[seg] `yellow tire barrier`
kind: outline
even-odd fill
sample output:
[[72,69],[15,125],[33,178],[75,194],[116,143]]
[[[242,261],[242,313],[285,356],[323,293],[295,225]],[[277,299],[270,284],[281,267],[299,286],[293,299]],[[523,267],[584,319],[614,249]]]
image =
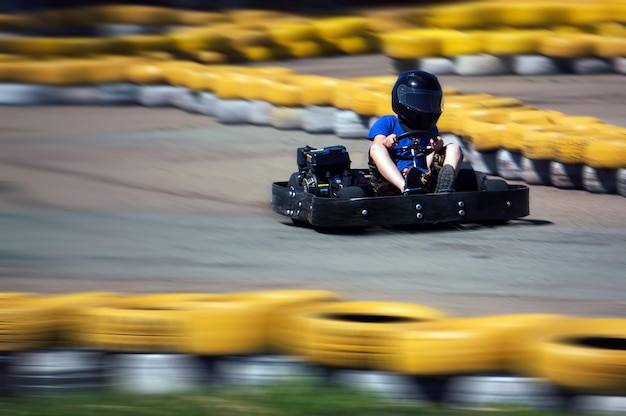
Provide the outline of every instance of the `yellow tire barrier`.
[[526,131],[535,130],[543,130],[555,125],[557,119],[564,116],[564,114],[556,111],[544,110],[540,110],[531,107],[527,108],[521,108],[516,111],[508,112],[507,122],[507,137],[501,142],[503,149],[520,153],[523,145],[523,136]]
[[397,78],[397,76],[374,76],[370,77],[362,77],[350,79],[353,81],[359,83],[372,90],[385,93],[390,94]]
[[467,118],[467,111],[472,110],[478,110],[502,108],[506,108],[510,109],[523,107],[523,103],[520,100],[512,98],[502,98],[493,96],[489,94],[448,94],[444,91],[445,102],[444,106],[444,110],[438,122],[439,129],[443,132],[453,132],[459,135],[464,135],[463,125]]
[[263,96],[264,100],[276,105],[280,106],[295,107],[303,105],[303,92],[300,86],[294,84],[279,82],[272,82],[268,87]]
[[139,352],[162,352],[210,355],[227,355],[261,353],[267,348],[267,321],[273,309],[271,303],[234,299],[228,295],[206,294],[197,299],[164,301],[163,306],[132,307],[90,307],[80,308],[78,314],[83,324],[77,333],[81,345],[92,348],[114,351]]
[[491,31],[485,34],[486,45],[485,52],[495,55],[515,55],[534,54],[538,53],[541,40],[548,32],[541,30],[505,30],[501,31]]
[[292,82],[300,87],[302,91],[302,105],[307,106],[307,105],[324,106],[330,105],[333,101],[334,93],[338,88],[342,81],[335,78],[315,75],[303,75],[305,74],[295,76]]
[[27,301],[41,296],[37,293],[31,292],[0,292],[0,306],[4,302],[12,302],[25,300]]
[[622,319],[598,318],[577,319],[568,326],[546,338],[537,341],[536,348],[539,367],[539,375],[551,383],[575,392],[593,394],[626,395],[626,373],[623,369],[626,365],[626,320]]
[[489,16],[485,16],[480,8],[476,7],[475,4],[470,3],[468,4],[456,4],[439,6],[428,8],[426,18],[426,23],[429,27],[463,29],[477,28],[489,23]]
[[367,34],[367,18],[360,16],[343,16],[339,17],[331,17],[314,19],[310,20],[318,37],[332,42],[338,39],[347,38],[355,36],[361,36]]
[[501,147],[508,136],[508,124],[512,114],[526,110],[526,107],[516,107],[512,109],[497,108],[473,108],[461,111],[462,119],[457,128],[458,135],[462,136],[468,141],[474,144],[476,150],[493,150]]
[[598,169],[621,169],[626,168],[626,135],[621,139],[602,139],[589,143],[585,151],[584,162],[587,166]]
[[[231,49],[226,37],[222,35],[219,30],[214,27],[194,27],[192,28],[185,28],[172,31],[166,35],[171,39],[174,49],[180,51],[190,53],[201,51],[210,51],[225,52]],[[221,27],[222,25],[217,26]]]
[[[602,37],[622,37],[626,35],[626,28],[622,23],[616,23],[622,21],[618,18],[616,18],[615,21],[609,22],[605,22],[592,25],[590,32],[598,35]],[[624,7],[624,11],[626,11],[626,4]],[[626,14],[624,20],[626,22]]]
[[248,84],[247,88],[241,90],[241,93],[239,98],[251,101],[267,101],[267,96],[269,91],[277,86],[277,82],[275,80],[268,78],[260,78],[254,83]]
[[88,78],[90,83],[95,84],[100,84],[126,82],[129,80],[126,75],[126,71],[128,67],[136,63],[145,62],[145,59],[138,57],[114,56],[104,56],[102,57],[95,57],[87,62],[84,69],[87,73]]
[[549,27],[559,25],[564,23],[564,16],[567,12],[567,4],[539,2],[531,1],[533,2],[523,2],[515,3],[511,2],[495,4],[493,5],[496,23],[506,26],[519,28],[528,27]]
[[268,46],[258,45],[254,45],[250,46],[246,46],[233,48],[239,52],[246,61],[255,62],[268,61],[278,59],[280,54],[277,49]]
[[217,298],[221,299],[223,295],[214,293],[192,292],[168,292],[164,293],[150,293],[144,294],[128,295],[128,306],[139,309],[144,308],[148,309],[155,308],[169,307],[172,303],[192,301],[201,301],[207,299],[211,300]]
[[29,60],[30,58],[23,55],[15,54],[8,54],[0,53],[0,64],[4,62],[17,62]]
[[503,124],[485,122],[473,118],[467,120],[464,124],[463,133],[464,131],[463,137],[472,144],[475,150],[480,151],[491,151],[500,149],[507,135],[507,126]]
[[254,80],[250,75],[238,72],[219,72],[219,81],[216,83],[213,91],[218,98],[225,99],[242,99],[244,93],[241,86],[244,85],[250,85]]
[[146,35],[139,34],[135,35],[127,35],[116,37],[114,41],[116,45],[113,47],[121,53],[131,55],[149,51],[161,51],[165,52],[174,50],[175,44],[171,37],[164,35]]
[[52,314],[52,310],[39,303],[39,296],[32,296],[26,293],[15,293],[3,296],[0,300],[0,315],[3,319],[0,323],[0,352],[9,352],[53,346],[55,341],[55,333],[58,323],[56,317]]
[[441,41],[439,37],[431,31],[413,29],[380,34],[382,52],[389,57],[399,59],[410,59],[441,56]]
[[175,58],[173,52],[163,51],[141,51],[137,53],[137,57],[145,58],[151,61],[161,61],[161,62],[165,61],[174,60]]
[[49,56],[85,56],[95,54],[99,54],[113,52],[116,41],[106,38],[88,38],[78,37],[66,38],[60,37],[56,38],[52,37],[10,37],[0,39],[0,52],[11,53],[22,55]]
[[458,109],[453,112],[455,126],[451,126],[456,133],[483,150],[494,150],[497,146],[512,151],[518,152],[521,148],[520,134],[526,130],[527,123],[537,123],[535,130],[544,127],[550,123],[547,121],[549,112],[537,110],[533,107],[523,106],[507,107]]
[[222,35],[226,38],[230,46],[235,49],[243,48],[253,46],[270,46],[273,44],[270,36],[266,31],[258,29],[252,29],[242,28],[232,25],[232,26],[221,28],[223,31]]
[[564,316],[540,314],[523,314],[467,318],[450,318],[421,323],[393,334],[388,339],[388,355],[382,357],[379,369],[389,371],[422,376],[506,372],[520,365],[519,361],[527,358],[529,346],[518,344],[518,334],[525,334],[543,332],[569,318]]
[[288,20],[297,16],[287,12],[272,10],[250,9],[232,9],[224,12],[229,21],[240,27],[245,28],[260,29],[277,21]]
[[197,51],[190,53],[190,59],[206,64],[223,64],[228,63],[230,59],[228,54],[220,52],[212,51]]
[[187,86],[190,79],[190,75],[205,68],[203,67],[205,66],[198,63],[178,60],[173,61],[168,61],[158,64],[160,67],[167,82],[168,83],[175,86]]
[[41,296],[37,303],[49,310],[51,315],[55,318],[54,335],[54,341],[56,346],[68,346],[75,345],[76,341],[75,336],[76,327],[81,324],[77,316],[78,309],[86,306],[105,305],[126,305],[129,301],[129,297],[121,293],[115,292],[79,292],[72,293]]
[[324,41],[318,40],[303,40],[299,41],[290,42],[284,45],[286,51],[289,56],[302,59],[303,58],[319,57],[331,54],[336,50],[335,46]]
[[516,374],[529,374],[530,370],[536,363],[534,359],[534,341],[539,337],[546,336],[569,324],[572,320],[571,316],[557,314],[532,313],[528,314],[513,314],[482,316],[467,320],[475,327],[489,327],[498,329],[500,339],[498,356],[501,361],[500,367],[501,371]]
[[0,74],[5,82],[15,82],[33,84],[66,85],[97,84],[120,82],[126,82],[126,66],[137,62],[137,58],[104,58],[102,59],[63,59],[47,61],[35,61],[13,62],[0,64]]
[[331,104],[335,107],[344,110],[351,110],[358,114],[366,116],[374,116],[378,114],[379,105],[381,101],[385,102],[389,101],[389,93],[384,93],[379,91],[375,91],[367,82],[355,80],[345,80],[340,83],[339,87],[334,90],[333,97]]
[[[613,22],[626,22],[626,5],[621,0],[617,0],[607,4],[608,12],[609,19]],[[622,30],[624,29],[622,26]]]
[[158,65],[151,63],[136,63],[127,68],[125,72],[125,78],[129,81],[137,84],[148,85],[156,85],[165,83],[165,77],[162,68]]
[[170,8],[153,6],[131,5],[105,5],[90,8],[96,21],[103,23],[133,24],[144,25],[159,25],[177,23],[175,19],[177,15],[176,11]]
[[568,164],[585,164],[586,160],[586,151],[590,144],[598,140],[607,134],[602,132],[603,127],[599,125],[598,127],[578,128],[572,128],[566,136],[557,136],[552,139],[553,153],[552,160],[556,162]]
[[317,31],[309,19],[294,19],[292,20],[278,21],[267,25],[266,29],[273,42],[285,46],[304,41],[314,41],[317,37]]
[[305,307],[293,309],[290,314],[276,324],[273,334],[274,344],[279,351],[285,352],[304,357],[318,364],[359,368],[371,368],[386,350],[385,344],[389,336],[399,329],[411,327],[419,322],[440,319],[446,314],[434,308],[418,305],[388,302],[349,301],[310,305]]
[[219,12],[213,12],[193,10],[174,10],[172,16],[172,23],[187,26],[207,26],[215,24],[225,23],[229,20],[226,14]]
[[236,292],[229,295],[234,299],[255,302],[262,302],[272,309],[268,316],[266,329],[267,339],[267,345],[270,352],[279,350],[280,346],[276,345],[277,341],[275,332],[275,328],[280,326],[284,319],[296,310],[316,304],[322,305],[326,303],[340,302],[344,300],[340,295],[334,292],[325,290],[303,290],[294,289],[292,290],[270,290],[246,292]]
[[378,112],[381,107],[380,103],[389,101],[389,93],[386,93],[363,88],[355,89],[353,96],[353,101],[350,109],[359,115],[371,117],[385,115]]
[[472,132],[476,130],[467,127],[469,121],[476,121],[484,123],[495,124],[504,123],[505,117],[502,113],[503,109],[497,108],[463,107],[458,107],[454,108],[450,108],[450,117],[456,120],[455,134],[463,137],[470,141],[472,140]]
[[336,39],[331,42],[339,51],[348,54],[361,54],[377,52],[379,49],[378,38],[370,35],[362,35],[360,36],[350,36]]
[[[338,301],[340,297],[333,292],[321,290],[276,290],[217,294],[203,293],[160,293],[129,296],[118,303],[115,308],[97,309],[94,313],[102,319],[94,321],[93,329],[78,331],[81,335],[80,339],[92,346],[104,345],[108,348],[117,348],[128,351],[150,348],[146,343],[154,336],[155,344],[152,351],[167,351],[172,347],[177,352],[191,352],[184,345],[185,339],[192,343],[193,351],[211,354],[251,352],[262,352],[269,348],[269,331],[275,319],[280,319],[293,308],[312,303]],[[203,314],[189,311],[198,309],[202,310],[207,309],[207,317],[223,313],[225,319],[232,319],[234,327],[208,334],[197,332],[191,324],[183,323],[184,315]],[[244,313],[246,308],[256,315],[247,319]],[[215,322],[212,327],[208,322],[204,327],[217,328],[220,322]],[[232,346],[238,340],[246,341],[242,346]],[[168,313],[172,314],[172,319],[167,320]],[[176,317],[180,311],[180,322]],[[220,339],[208,341],[212,337]],[[201,321],[193,325],[202,325]]]
[[532,160],[551,160],[553,156],[553,147],[552,143],[561,136],[567,137],[567,133],[554,131],[535,131],[532,130],[523,132],[522,139],[521,153],[525,157]]
[[440,38],[441,47],[440,45],[441,55],[448,57],[453,57],[463,55],[473,55],[485,52],[485,49],[487,32],[451,30],[447,30],[445,31],[435,32],[434,35]]
[[[222,88],[221,93],[231,98],[260,99],[265,92],[263,84],[281,73],[273,74],[269,72],[274,68],[266,68],[267,72],[262,72],[262,69],[247,71],[241,67],[230,65],[198,65],[196,64],[180,72],[173,68],[176,78],[185,77],[179,81],[186,87],[196,91],[209,91],[213,92],[219,87],[223,77],[230,80],[229,76],[242,75],[237,79],[244,79],[249,82],[249,75],[256,73],[259,78],[259,84],[248,84],[248,88],[244,89],[240,88],[237,92],[237,87],[231,80],[225,85],[221,85]],[[286,73],[288,72],[287,68],[280,68]]]
[[398,11],[394,10],[377,10],[369,13],[365,12],[364,16],[366,19],[366,30],[376,34],[387,33],[400,30],[409,29],[416,27],[414,23],[410,21],[407,15],[407,11],[403,10]]
[[456,319],[445,319],[440,321],[423,323],[405,331],[398,331],[388,338],[388,350],[392,352],[381,359],[378,368],[382,370],[398,373],[424,376],[454,374],[479,373],[501,370],[501,364],[499,346],[499,332],[494,328],[472,327],[462,318]]
[[594,52],[595,56],[606,58],[622,57],[626,57],[626,37],[611,36],[609,37],[597,37],[594,41]]
[[[556,124],[552,125],[524,126],[520,139],[522,143],[521,150],[522,154],[529,159],[536,160],[555,160],[555,156],[559,151],[559,146],[563,145],[563,157],[559,157],[559,160],[569,160],[561,163],[579,163],[572,155],[579,152],[582,148],[584,144],[584,139],[578,140],[575,139],[576,135],[583,133],[589,128],[585,126],[576,126],[559,122],[568,117],[565,116]],[[568,159],[565,155],[567,147],[572,150]]]
[[543,37],[539,44],[539,52],[544,55],[559,58],[580,58],[593,56],[594,50],[594,35],[575,33],[553,33]]
[[589,25],[600,22],[611,21],[612,17],[610,14],[611,10],[607,5],[600,2],[590,2],[588,3],[581,3],[569,4],[564,13],[564,23],[574,26],[580,27]]
[[31,84],[34,83],[57,85],[88,84],[90,80],[82,64],[86,62],[78,61],[60,60],[58,61],[30,61],[2,64],[2,72],[4,81],[8,82],[27,83]]

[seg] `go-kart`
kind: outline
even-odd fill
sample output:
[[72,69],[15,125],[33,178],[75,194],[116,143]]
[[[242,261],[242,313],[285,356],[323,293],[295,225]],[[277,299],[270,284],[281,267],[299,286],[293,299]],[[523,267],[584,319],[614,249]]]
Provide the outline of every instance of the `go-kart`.
[[[408,195],[386,196],[376,196],[370,186],[371,175],[368,169],[351,169],[351,161],[347,150],[342,144],[318,149],[307,146],[298,148],[296,153],[298,170],[287,180],[272,183],[272,208],[276,213],[289,217],[294,224],[322,228],[361,229],[373,226],[413,226],[423,224],[452,223],[502,223],[529,215],[529,188],[525,185],[510,184],[499,178],[490,178],[484,173],[475,171],[469,162],[461,162],[454,185],[454,191],[429,193],[414,188]],[[412,139],[411,144],[397,150],[416,161],[432,152],[433,148],[420,146],[419,137],[434,136],[429,131],[416,130],[406,132],[397,139],[408,137]]]

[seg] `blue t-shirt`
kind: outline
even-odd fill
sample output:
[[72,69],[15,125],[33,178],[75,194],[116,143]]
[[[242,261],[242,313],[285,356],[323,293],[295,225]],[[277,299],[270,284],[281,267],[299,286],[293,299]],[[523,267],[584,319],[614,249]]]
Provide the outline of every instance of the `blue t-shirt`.
[[[373,140],[375,136],[380,134],[387,136],[392,133],[399,135],[405,132],[404,131],[397,117],[393,115],[386,115],[381,117],[374,123],[370,129],[368,137],[369,140]],[[399,160],[394,158],[395,153],[392,153],[392,158],[400,172],[405,168],[409,168],[413,166],[413,160]],[[403,146],[409,146],[412,142],[412,138],[407,137],[400,140],[398,144],[394,148],[399,148]],[[420,137],[420,146],[427,147],[430,143],[430,139],[428,136]],[[427,170],[426,164],[424,158],[418,159],[418,168],[424,172]],[[439,134],[437,127],[433,127],[433,128],[427,130],[434,134]],[[401,156],[410,155],[410,151],[396,153]]]

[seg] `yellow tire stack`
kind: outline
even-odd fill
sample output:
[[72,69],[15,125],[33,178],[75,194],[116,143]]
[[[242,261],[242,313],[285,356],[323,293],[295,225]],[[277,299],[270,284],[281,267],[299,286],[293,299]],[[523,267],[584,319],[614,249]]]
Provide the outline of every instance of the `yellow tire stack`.
[[318,37],[332,45],[339,51],[346,54],[358,54],[374,52],[378,50],[377,38],[368,31],[368,22],[366,18],[361,16],[348,16],[344,17],[332,17],[313,19],[312,22]]
[[338,300],[338,295],[328,291],[269,291],[221,294],[201,293],[173,293],[132,296],[116,304],[77,305],[74,336],[80,346],[91,348],[119,352],[196,354],[201,355],[230,355],[264,353],[270,348],[269,330],[273,319],[282,319],[283,310],[298,305],[303,305],[313,302],[328,302]]
[[311,19],[299,18],[295,18],[280,20],[267,24],[265,29],[269,34],[272,40],[279,48],[283,48],[285,52],[291,57],[298,58],[307,58],[323,56],[328,54],[334,49],[331,45],[319,37],[316,29]]
[[316,363],[329,366],[368,369],[374,368],[379,360],[388,350],[386,344],[390,336],[400,329],[411,327],[420,322],[440,319],[445,316],[444,312],[427,306],[388,302],[345,301],[326,304],[314,304],[300,308],[293,308],[290,313],[277,323],[273,334],[274,344],[280,346],[280,352],[301,357]]
[[577,318],[544,336],[536,339],[532,346],[532,357],[537,365],[533,371],[533,375],[544,378],[551,383],[575,393],[613,395],[626,395],[626,373],[622,370],[626,364],[626,320],[614,318]]
[[49,347],[54,345],[55,339],[55,334],[58,322],[51,309],[44,304],[39,302],[40,297],[32,293],[0,293],[0,313],[2,317],[0,324],[0,353],[7,353]]

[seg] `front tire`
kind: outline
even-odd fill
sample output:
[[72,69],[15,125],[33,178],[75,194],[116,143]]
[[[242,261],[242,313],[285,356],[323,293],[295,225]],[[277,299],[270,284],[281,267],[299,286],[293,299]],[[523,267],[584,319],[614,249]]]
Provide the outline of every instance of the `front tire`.
[[366,196],[365,191],[361,187],[355,186],[347,186],[349,187],[344,187],[338,191],[337,190],[336,197],[339,198],[344,199],[357,198],[361,198]]

